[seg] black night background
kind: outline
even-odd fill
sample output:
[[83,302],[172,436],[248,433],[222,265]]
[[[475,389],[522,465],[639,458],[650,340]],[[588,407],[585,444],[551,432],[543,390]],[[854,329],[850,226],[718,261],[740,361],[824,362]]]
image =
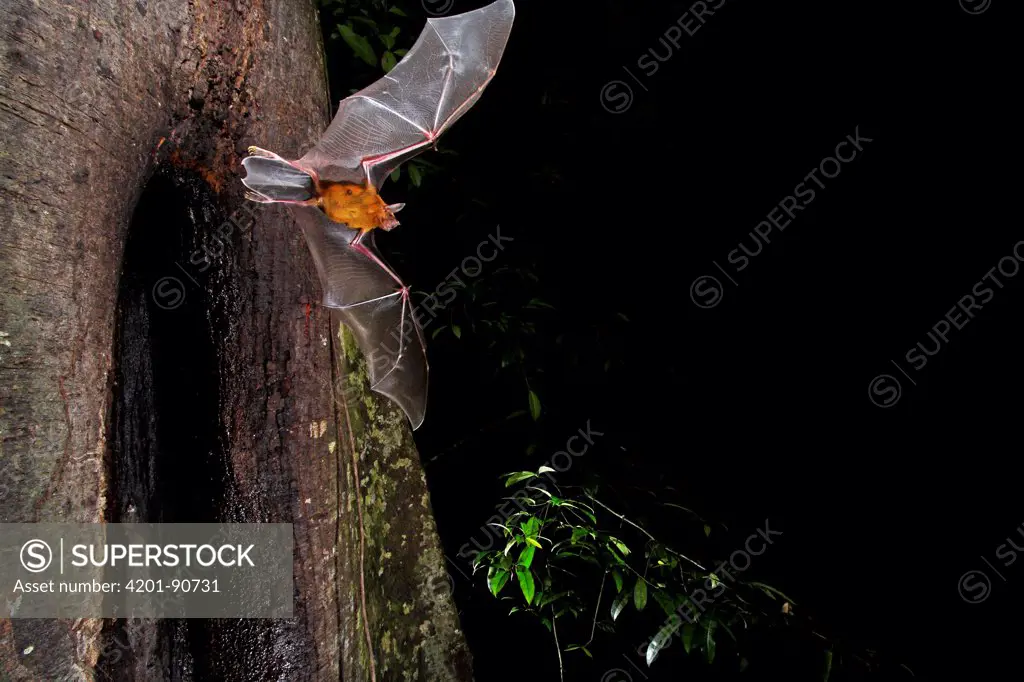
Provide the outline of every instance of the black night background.
[[[514,239],[494,262],[484,266],[481,285],[512,319],[504,335],[482,328],[488,309],[461,294],[452,307],[463,336],[444,331],[431,342],[432,379],[429,417],[417,435],[478,679],[559,679],[551,633],[497,603],[457,555],[466,542],[497,543],[483,528],[504,494],[499,474],[542,466],[585,423],[606,434],[557,481],[593,481],[635,507],[683,549],[696,547],[684,514],[647,503],[674,502],[726,523],[730,533],[707,538],[721,559],[767,522],[783,533],[748,571],[797,600],[796,612],[852,645],[876,650],[887,663],[882,679],[989,678],[1007,662],[1020,631],[1010,618],[1021,595],[1013,564],[1004,568],[993,553],[1021,525],[1014,468],[1019,416],[1021,278],[1015,277],[1024,249],[1009,203],[1017,191],[1009,41],[1002,37],[1005,3],[974,16],[957,2],[905,4],[727,2],[701,25],[686,3],[523,3],[501,70],[486,95],[448,138],[458,155],[406,197],[405,228],[382,239],[411,281],[429,291],[496,229]],[[614,636],[598,632],[592,661],[577,651],[567,655],[566,680],[733,679],[735,660],[689,662],[677,643],[649,668],[633,650],[658,628],[631,613]],[[820,679],[821,655],[766,637],[753,645],[760,659],[743,674],[760,679]],[[991,598],[956,590],[960,576],[977,568],[991,576]],[[499,350],[504,342],[523,348],[522,374],[499,370]],[[815,192],[791,220],[778,207],[784,197]],[[541,418],[530,420],[525,380],[540,396]],[[839,149],[850,160],[833,167],[837,144],[859,136],[866,141]],[[556,310],[516,308],[536,296]],[[965,295],[982,307],[955,314]],[[503,268],[536,276],[517,280]],[[980,558],[996,563],[1005,583]]]

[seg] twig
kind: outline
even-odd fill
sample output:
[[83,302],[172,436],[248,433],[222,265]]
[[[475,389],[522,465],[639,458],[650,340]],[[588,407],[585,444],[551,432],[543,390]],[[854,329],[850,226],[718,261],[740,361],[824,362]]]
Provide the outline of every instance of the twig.
[[[606,505],[589,493],[583,493],[592,501],[616,517],[632,526],[641,532],[651,540],[662,545],[653,535],[643,528],[630,520],[623,515],[615,511]],[[692,564],[703,572],[708,570],[697,562],[682,554],[665,546],[667,550]]]
[[636,575],[639,579],[644,581],[647,584],[653,587],[658,588],[662,587],[662,586],[652,581],[647,579],[645,575],[639,572],[627,563],[623,563],[618,565],[625,568],[629,571]]
[[553,606],[551,607],[552,617],[552,632],[553,632],[556,645],[556,650],[558,654],[559,665],[560,681],[564,682],[564,671],[562,655],[557,633],[557,629],[556,618]]
[[586,644],[582,645],[585,647],[590,645],[593,641],[596,629],[596,623],[602,599],[604,586],[607,580],[607,572],[604,572],[596,606],[595,607],[594,615],[592,623],[592,629],[590,637]]

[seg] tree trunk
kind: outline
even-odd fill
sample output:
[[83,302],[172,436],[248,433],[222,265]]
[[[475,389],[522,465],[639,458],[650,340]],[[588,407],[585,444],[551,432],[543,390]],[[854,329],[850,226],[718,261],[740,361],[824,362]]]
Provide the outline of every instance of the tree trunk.
[[105,675],[115,679],[470,680],[470,659],[455,614],[420,461],[403,414],[367,389],[363,359],[337,320],[317,304],[320,290],[302,234],[283,209],[244,202],[239,181],[240,156],[251,143],[298,157],[324,129],[330,111],[318,20],[312,0],[136,0],[130,1],[6,0],[0,8],[0,420],[0,522],[293,522],[296,606],[294,619],[201,621],[0,620],[0,659],[6,680],[84,680]]

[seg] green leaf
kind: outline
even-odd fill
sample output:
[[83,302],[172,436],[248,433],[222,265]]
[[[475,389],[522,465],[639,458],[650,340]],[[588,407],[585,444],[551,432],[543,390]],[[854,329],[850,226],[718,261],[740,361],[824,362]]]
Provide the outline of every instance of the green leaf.
[[398,16],[405,17],[407,16],[405,12],[397,7],[393,6],[388,9],[389,12]]
[[509,572],[501,569],[497,569],[492,576],[489,576],[488,581],[489,588],[493,596],[497,597],[501,590],[505,585],[509,578]]
[[396,56],[401,57],[407,54],[408,50],[406,49],[399,49],[393,51]]
[[541,493],[546,495],[550,498],[554,498],[553,494],[546,490],[546,489],[534,486],[526,486],[530,489],[535,490]]
[[704,524],[704,532],[706,537],[710,537],[709,536],[712,530],[710,525]]
[[390,72],[397,64],[397,60],[394,54],[390,51],[385,51],[381,60],[381,65],[385,72],[386,73]]
[[502,524],[494,523],[489,523],[485,525],[488,525],[497,527],[502,528],[505,533],[505,535],[509,535],[511,534],[511,530],[506,526]]
[[526,304],[525,308],[545,308],[553,310],[556,308],[543,300],[537,298],[533,298]]
[[359,35],[349,26],[342,24],[337,26],[340,35],[353,51],[355,55],[370,65],[375,66],[377,62],[376,54],[367,39]]
[[535,594],[535,588],[533,576],[529,570],[516,571],[519,584],[523,594],[528,604],[531,603]]
[[538,541],[531,537],[527,537],[526,542],[530,545],[531,545],[536,548],[542,548],[542,546]]
[[532,478],[536,476],[533,472],[525,471],[510,474],[506,481],[505,486],[506,488],[525,480]]
[[[461,327],[456,324],[452,324],[452,330],[454,334],[457,338],[461,338]],[[412,168],[410,165],[410,176],[412,176]]]
[[364,16],[353,16],[350,18],[354,21],[370,27],[376,31],[377,27],[376,21],[371,18]]
[[626,545],[615,537],[610,537],[610,539],[619,550],[623,556],[628,556],[630,553],[630,551]]
[[[400,179],[401,173],[401,167],[396,167],[394,171],[391,173],[390,178],[392,182],[396,182]],[[440,330],[436,330],[434,334],[436,335]]]
[[517,544],[517,540],[514,538],[510,540],[505,549],[503,553],[506,557],[507,556],[511,548]]
[[666,626],[659,630],[649,644],[646,652],[645,659],[648,666],[652,664],[662,649],[670,640],[673,634],[674,629],[670,626]]
[[616,585],[616,592],[618,593],[622,591],[623,585],[623,577],[619,569],[612,569],[612,574],[614,581]]
[[617,565],[628,565],[624,558],[610,545],[606,545],[605,548],[612,557]]
[[550,604],[571,593],[568,591],[561,591],[563,592],[545,594],[542,598],[537,598],[537,604],[538,608],[542,607],[545,605]]
[[651,594],[651,595],[667,616],[671,616],[675,611],[675,602],[668,593],[668,592],[662,589],[656,589]]
[[828,682],[830,676],[832,664],[833,653],[831,649],[830,649],[825,652],[825,662],[823,674],[822,678],[822,682]]
[[642,611],[646,605],[647,599],[647,587],[646,582],[642,579],[638,579],[634,588],[634,602],[638,611]]
[[539,419],[541,412],[541,404],[539,398],[535,392],[531,389],[528,393],[529,405],[530,413],[533,420],[535,421]]
[[751,582],[748,584],[759,588],[773,598],[777,595],[794,605],[798,605],[795,601],[787,596],[777,589],[763,583],[757,582]]
[[520,553],[517,562],[519,565],[527,569],[531,566],[536,547],[527,545]]
[[615,621],[622,611],[630,598],[630,593],[624,591],[612,602],[611,609],[611,616],[613,621]]
[[707,663],[712,664],[715,655],[716,644],[713,638],[713,631],[718,621],[711,620],[707,624],[703,634],[703,645],[707,658]]
[[693,638],[695,631],[695,624],[688,622],[682,627],[682,632],[681,637],[685,652],[689,654],[691,650]]
[[419,187],[423,178],[419,169],[416,165],[410,164],[408,168],[409,175],[412,182],[415,187]]
[[544,465],[537,470],[537,474],[539,475],[545,473],[551,472],[555,472],[556,470],[551,467]]

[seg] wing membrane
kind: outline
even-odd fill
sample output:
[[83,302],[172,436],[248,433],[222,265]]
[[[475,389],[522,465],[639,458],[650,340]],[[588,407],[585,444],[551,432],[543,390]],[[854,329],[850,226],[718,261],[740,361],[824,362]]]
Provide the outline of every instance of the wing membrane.
[[283,160],[258,156],[250,156],[243,159],[242,164],[248,174],[242,180],[244,185],[265,200],[284,203],[310,200],[315,194],[313,177]]
[[[350,245],[358,232],[332,222],[317,208],[289,207],[303,230],[323,288],[323,306],[336,309],[344,324],[350,329],[366,359],[371,388],[392,400],[406,413],[414,429],[419,427],[425,416],[428,378],[428,367],[422,330],[414,316],[409,297],[402,292],[402,284],[369,257]],[[363,240],[362,245],[379,257],[372,244]]]
[[320,140],[300,161],[304,166],[316,168],[324,180],[361,182],[368,179],[377,189],[397,166],[426,149],[476,102],[496,71],[508,39],[515,13],[512,0],[498,0],[483,8],[451,17],[429,19],[415,44],[389,74],[341,102],[337,114]]

